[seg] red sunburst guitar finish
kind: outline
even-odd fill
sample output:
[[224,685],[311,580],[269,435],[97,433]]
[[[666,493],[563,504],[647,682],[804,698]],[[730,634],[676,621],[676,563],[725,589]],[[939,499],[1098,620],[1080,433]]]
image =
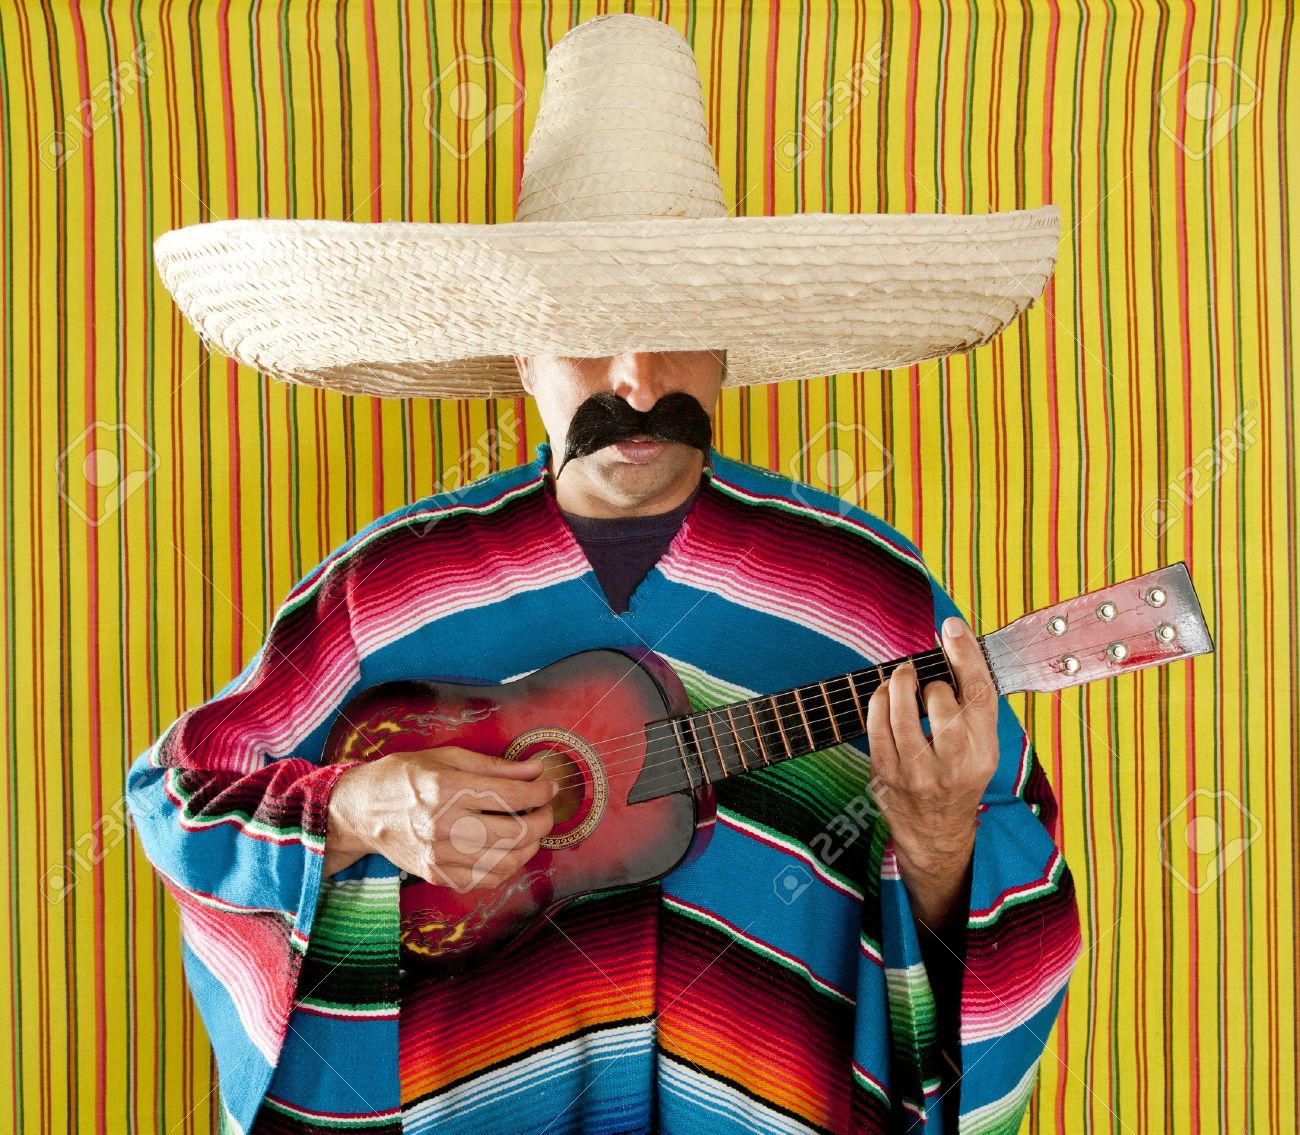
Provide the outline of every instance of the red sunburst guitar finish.
[[[705,849],[715,816],[714,786],[719,780],[865,736],[866,703],[896,666],[912,660],[922,683],[939,678],[957,686],[940,648],[756,698],[693,711],[685,688],[667,662],[645,648],[581,651],[510,682],[477,684],[434,680],[389,681],[357,693],[340,711],[326,740],[323,763],[350,762],[451,745],[512,760],[541,756],[545,778],[559,782],[554,825],[534,857],[501,886],[466,888],[441,880],[408,879],[401,887],[401,945],[405,964],[443,975],[465,971],[487,955],[522,941],[544,915],[582,894],[653,882]],[[1210,651],[1214,648],[1185,567],[1180,563],[1024,616],[1000,630],[977,637],[1000,693],[1058,689]],[[504,803],[483,792],[477,810],[510,813]]]

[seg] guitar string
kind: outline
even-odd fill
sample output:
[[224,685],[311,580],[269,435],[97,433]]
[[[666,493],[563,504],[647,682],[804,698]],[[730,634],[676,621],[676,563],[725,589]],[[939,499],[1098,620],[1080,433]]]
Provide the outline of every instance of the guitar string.
[[[624,760],[614,761],[606,761],[605,756],[612,756],[631,750],[641,750],[645,734],[631,733],[603,739],[598,742],[589,742],[602,758],[602,766],[607,770],[616,768],[623,764],[634,763],[642,759],[638,754]],[[754,696],[737,703],[726,703],[722,705],[689,711],[681,715],[674,715],[679,718],[688,716],[695,717],[706,714],[723,713],[722,725],[724,733],[730,729],[730,723],[726,720],[724,711],[729,706],[743,705],[749,702],[767,701],[773,716],[787,732],[804,734],[803,717],[799,718],[795,725],[791,726],[782,718],[772,701],[776,694]],[[935,648],[916,657],[932,657],[931,661],[917,667],[918,690],[924,682],[939,679],[946,679],[951,671],[945,656],[933,657],[940,648]],[[681,751],[680,747],[669,744],[654,752],[656,756],[660,757],[675,771],[680,764],[694,787],[695,770],[684,763],[690,755]],[[842,695],[832,695],[828,698],[818,698],[814,694],[814,712],[821,706],[830,703],[828,716],[837,716],[851,707],[857,717],[857,704],[851,693],[846,697]],[[755,732],[756,741],[752,743],[764,760],[761,765],[752,765],[738,769],[729,769],[721,755],[717,756],[719,765],[730,775],[765,767],[770,767],[774,763],[766,758],[766,746],[762,742],[771,736],[770,732],[765,736]],[[585,773],[578,771],[556,779],[555,783],[563,787],[584,782],[587,778]],[[694,763],[698,764],[702,763],[701,758],[711,754],[711,750],[715,748],[721,751],[721,745],[707,746],[702,744],[698,746],[699,753],[694,756]],[[1104,636],[1094,642],[1075,649],[1082,653],[1093,649],[1103,643],[1108,643],[1116,640],[1109,636]],[[849,673],[862,673],[865,680],[873,680],[879,678],[874,668],[864,668]],[[614,749],[602,751],[601,746],[628,739],[635,739],[632,744],[620,746]],[[1057,655],[1055,651],[1030,660],[1023,665],[1033,666]],[[1146,604],[1141,604],[1117,613],[1117,617],[1145,609]],[[887,679],[903,660],[893,660],[893,663],[882,663],[881,668],[891,665]],[[863,701],[869,699],[879,685],[878,681],[876,687],[858,698]],[[644,745],[645,757],[649,758],[652,751],[652,742]],[[707,778],[707,763],[704,763],[705,774],[703,784],[715,783]],[[838,681],[848,675],[841,675],[826,680],[828,683]],[[738,743],[734,746],[738,752],[742,751],[744,746]],[[788,755],[782,754],[779,760],[792,759]],[[759,713],[760,729],[765,723]],[[780,695],[791,691],[778,691]],[[812,748],[808,753],[819,751]],[[700,734],[701,730],[697,728],[696,735]],[[671,720],[661,718],[654,721]],[[751,727],[754,721],[749,718]],[[1134,635],[1130,638],[1136,639],[1138,635]],[[702,727],[707,730],[707,723]],[[741,714],[748,713],[742,709]],[[836,705],[837,696],[840,700]],[[831,742],[835,744],[844,742]]]
[[[631,733],[603,739],[599,741],[588,742],[601,758],[602,768],[607,771],[624,765],[642,762],[641,753],[645,736],[644,729],[641,733]],[[762,741],[773,738],[772,728],[776,728],[770,720],[766,721],[756,709],[760,727],[770,726],[765,734],[755,733],[756,740],[748,745],[741,743],[738,732],[732,731],[736,741],[735,748],[738,753],[748,746],[756,749],[761,756],[762,763],[736,769],[729,769],[722,755],[718,756],[718,763],[730,775],[772,766],[775,762],[766,757],[767,747]],[[668,744],[660,748],[655,746],[651,741],[644,745],[645,758],[653,753],[674,770],[688,758],[688,754],[678,747]],[[777,695],[758,695],[745,701],[690,711],[681,715],[675,715],[678,719],[688,716],[694,717],[709,714],[720,713],[730,706],[743,705],[747,701],[769,701]],[[917,669],[918,682],[944,676],[949,672],[945,663],[936,662]],[[834,694],[829,700],[832,707],[828,714],[838,715],[847,709],[851,709],[857,718],[857,703],[851,694],[847,697],[841,696],[838,705]],[[562,787],[583,783],[588,777],[581,770],[558,778],[553,782]],[[792,725],[783,717],[778,719],[786,732],[806,735],[803,725],[803,717],[799,717],[798,724]],[[602,752],[602,747],[612,742],[625,740],[629,738],[637,739],[631,744]],[[634,750],[636,754],[623,760],[611,761],[605,758]],[[697,764],[707,754],[707,746],[701,745],[699,755],[693,758]],[[816,707],[825,705],[828,699],[817,699],[812,712],[817,712]],[[795,754],[783,754],[778,760],[791,759]],[[860,695],[860,700],[864,702],[874,693],[874,689],[864,697]],[[647,723],[647,725],[672,719],[659,718]],[[778,711],[773,704],[770,711],[775,719]],[[749,720],[752,727],[753,720],[743,716],[747,711],[741,710],[742,720]],[[730,728],[729,723],[723,723],[724,734]],[[703,783],[708,784],[714,783],[705,775]],[[826,680],[829,682],[837,681],[839,677]],[[870,678],[877,677],[874,673],[866,676]],[[809,727],[815,723],[810,719]],[[809,753],[819,751],[812,748]],[[777,691],[784,694],[790,691]],[[832,744],[845,743],[832,741]],[[692,778],[692,787],[696,786]],[[718,749],[721,754],[721,745]]]
[[[703,785],[716,783],[708,779],[706,757],[712,754],[713,748],[718,750],[718,763],[728,776],[770,766],[774,763],[766,757],[767,747],[763,742],[772,738],[771,728],[776,721],[789,733],[805,735],[802,715],[793,726],[781,717],[772,699],[781,694],[789,694],[792,690],[783,690],[773,694],[762,694],[736,702],[690,711],[668,718],[654,719],[646,725],[663,721],[708,715],[724,712],[728,706],[735,707],[755,702],[768,702],[773,721],[764,721],[761,714],[756,714],[760,718],[759,727],[768,726],[768,733],[754,732],[755,740],[749,745],[757,750],[762,764],[744,766],[739,769],[729,769],[723,757],[721,745],[711,746],[699,744],[693,758],[693,763],[702,765]],[[649,759],[652,753],[674,771],[681,765],[692,787],[696,787],[694,780],[695,771],[690,768],[691,755],[682,750],[681,746],[666,745],[657,749],[652,742],[646,744],[644,728],[640,733],[630,733],[589,742],[601,758],[602,767],[607,770]],[[867,701],[879,686],[879,680],[874,687],[856,700],[852,696],[834,695],[818,699],[814,694],[813,713],[818,712],[818,707],[828,706],[827,717],[837,716],[851,707],[856,718],[859,701]],[[941,648],[935,648],[910,658],[932,658],[917,668],[918,689],[923,682],[939,679],[946,680],[951,672],[945,656],[933,657]],[[553,782],[562,787],[584,783],[588,776],[580,770],[558,778]],[[862,675],[862,680],[870,681],[879,679],[877,668],[865,667],[849,673]],[[886,679],[906,660],[896,659],[889,663],[881,663],[879,669],[890,667]],[[1075,648],[1083,652],[1114,639],[1106,636],[1087,646]],[[611,761],[605,758],[632,751],[636,754],[623,760]],[[742,754],[746,746],[740,741],[737,731],[732,730],[736,743],[735,750]],[[631,743],[612,749],[603,749],[610,743],[630,739]],[[1026,665],[1035,665],[1055,655],[1047,654],[1029,661]],[[826,683],[849,679],[846,674],[826,679]],[[1125,614],[1144,609],[1144,605],[1138,605],[1118,614]],[[777,761],[791,759],[794,754],[782,753]],[[724,720],[723,726],[724,734],[730,729],[730,723]],[[818,750],[812,749],[797,755],[807,755]],[[744,721],[747,711],[739,710]],[[701,731],[698,727],[695,732],[699,735]],[[709,728],[706,722],[702,728]],[[806,685],[795,688],[805,689]]]
[[[910,657],[914,662],[917,658],[930,660],[917,667],[917,683],[938,679],[946,680],[951,673],[946,655],[940,653],[941,648],[937,647]],[[886,678],[907,659],[893,659],[876,667],[868,666],[848,673],[862,675],[862,681],[875,681],[878,677],[878,669],[890,668]],[[791,692],[785,689],[774,694],[760,694],[748,699],[707,708],[711,712],[723,710],[728,705],[742,705],[754,701],[769,701],[776,696]],[[644,736],[643,732],[619,735],[603,739],[600,744],[632,739],[635,744],[610,751],[611,755],[637,746],[635,742]],[[1113,637],[1104,635],[1096,641],[1074,648],[1081,653],[1085,653],[1105,644],[1116,641]],[[1025,666],[1036,666],[1049,659],[1058,656],[1059,651],[1051,651],[1038,657],[1020,663]],[[852,693],[831,711],[838,714],[853,702]],[[1146,604],[1140,604],[1126,610],[1117,612],[1116,618],[1144,609]],[[1144,631],[1120,640],[1130,642],[1149,632]],[[837,675],[824,681],[828,683],[838,681],[848,675]],[[702,714],[706,710],[693,710],[678,716]],[[805,690],[819,683],[806,683],[796,689]],[[825,704],[814,693],[815,705]],[[864,695],[868,698],[876,691],[873,688]],[[1044,638],[1039,640],[1045,642],[1052,641]],[[667,720],[660,717],[654,721]]]

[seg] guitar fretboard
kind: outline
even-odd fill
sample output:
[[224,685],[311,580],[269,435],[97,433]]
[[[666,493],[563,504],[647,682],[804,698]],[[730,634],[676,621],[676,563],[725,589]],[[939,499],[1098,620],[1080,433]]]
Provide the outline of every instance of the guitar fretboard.
[[908,661],[914,662],[920,682],[941,679],[957,687],[943,650],[937,648],[821,681],[648,723],[645,770],[628,798],[633,803],[696,788],[865,736],[868,700],[893,671]]

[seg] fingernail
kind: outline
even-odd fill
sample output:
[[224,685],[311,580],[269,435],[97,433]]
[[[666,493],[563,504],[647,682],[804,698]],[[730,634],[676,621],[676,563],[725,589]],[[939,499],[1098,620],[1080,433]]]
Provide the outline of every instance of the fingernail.
[[961,619],[955,616],[951,616],[944,620],[943,630],[946,635],[951,638],[957,638],[964,634],[964,625]]

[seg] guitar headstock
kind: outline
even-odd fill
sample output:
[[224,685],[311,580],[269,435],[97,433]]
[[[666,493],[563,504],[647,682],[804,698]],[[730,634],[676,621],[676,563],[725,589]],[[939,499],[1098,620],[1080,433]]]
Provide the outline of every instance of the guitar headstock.
[[1024,615],[1001,629],[979,637],[1000,693],[1056,690],[1212,651],[1213,644],[1185,564],[1180,562]]

